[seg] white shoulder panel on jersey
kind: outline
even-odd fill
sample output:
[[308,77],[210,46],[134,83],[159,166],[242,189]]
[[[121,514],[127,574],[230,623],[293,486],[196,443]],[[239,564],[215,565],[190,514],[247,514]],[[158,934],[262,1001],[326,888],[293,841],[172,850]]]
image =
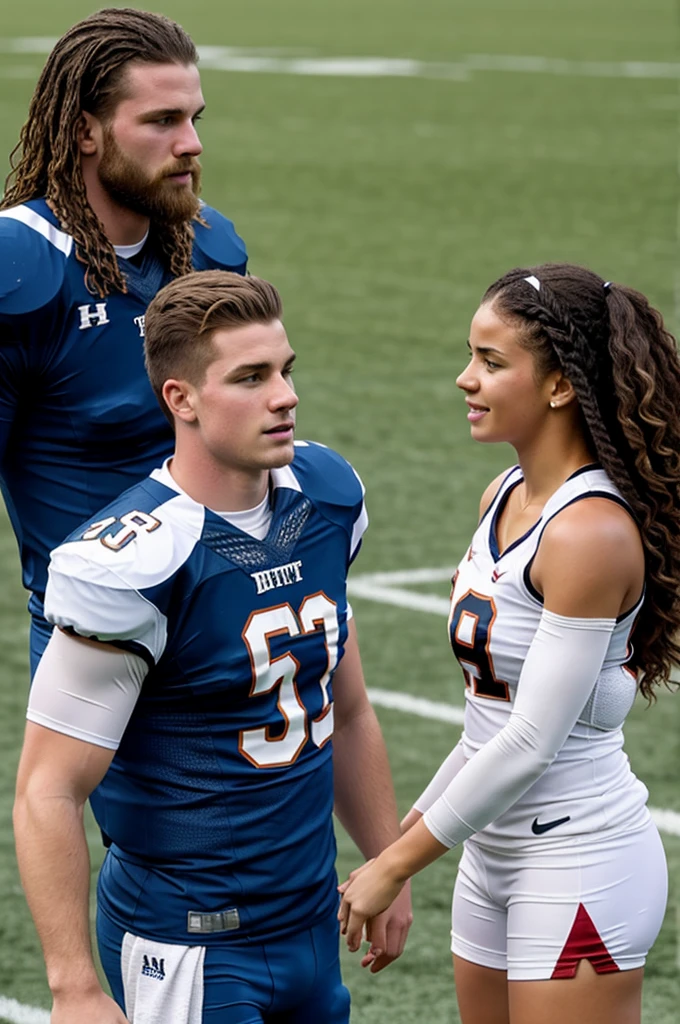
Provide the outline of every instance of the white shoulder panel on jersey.
[[90,564],[76,555],[57,558],[57,564],[50,564],[45,599],[45,616],[48,621],[65,630],[71,630],[81,636],[109,643],[118,642],[140,645],[146,649],[155,663],[160,659],[167,642],[167,619],[158,608],[140,594],[137,590],[120,586],[120,580],[111,572],[101,567],[94,573]]
[[[107,571],[119,579],[118,587],[137,589],[153,587],[168,579],[186,560],[200,538],[204,526],[205,508],[183,493],[178,493],[146,513],[138,513],[134,506],[134,495],[128,510],[117,514],[111,526],[100,529],[107,519],[94,523],[84,531],[84,539],[69,540],[51,552],[54,565],[65,564],[64,560],[74,555],[91,565],[91,578],[96,581],[101,570]],[[144,522],[136,522],[136,515]]]
[[57,228],[35,211],[24,205],[15,207],[0,211],[0,217],[21,222],[39,233],[67,257],[71,254],[73,246],[73,237]]
[[164,614],[140,592],[159,585],[170,578],[187,560],[201,535],[204,519],[204,508],[182,493],[157,507],[147,519],[153,520],[156,525],[134,531],[125,544],[118,549],[106,542],[110,535],[104,529],[92,539],[70,541],[55,549],[50,562],[45,600],[45,614],[48,621],[82,635],[109,642],[120,641],[135,642],[147,649],[155,662],[161,656],[167,640],[167,624]]
[[[270,472],[274,488],[280,487],[301,492],[302,488],[298,480],[290,466],[284,466],[279,468],[273,468]],[[301,442],[294,442],[297,445]]]
[[42,309],[55,299],[63,285],[67,259],[72,247],[72,238],[28,206],[19,206],[0,212],[0,314],[3,318],[27,315]]

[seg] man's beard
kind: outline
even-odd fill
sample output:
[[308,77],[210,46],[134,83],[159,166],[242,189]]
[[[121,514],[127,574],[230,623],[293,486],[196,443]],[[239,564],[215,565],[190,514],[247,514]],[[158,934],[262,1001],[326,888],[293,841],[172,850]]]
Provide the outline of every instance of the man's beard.
[[[153,221],[174,225],[190,221],[199,210],[198,196],[200,191],[201,168],[197,159],[189,156],[166,165],[153,177],[147,176],[142,166],[123,153],[108,127],[104,132],[104,149],[98,172],[101,183],[114,200],[121,206],[148,217]],[[168,174],[191,173],[191,186],[181,187],[167,179]]]

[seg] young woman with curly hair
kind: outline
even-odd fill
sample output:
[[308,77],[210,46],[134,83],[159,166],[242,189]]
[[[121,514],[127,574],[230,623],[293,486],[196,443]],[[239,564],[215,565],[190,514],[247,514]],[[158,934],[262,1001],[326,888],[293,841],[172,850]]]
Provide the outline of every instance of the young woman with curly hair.
[[667,895],[667,871],[661,839],[646,807],[647,789],[633,774],[623,750],[622,726],[638,689],[651,701],[657,685],[667,683],[680,654],[680,368],[674,340],[643,295],[571,264],[550,264],[508,272],[487,290],[471,324],[469,364],[456,381],[465,394],[472,437],[481,442],[509,442],[517,452],[518,464],[492,482],[482,496],[480,523],[454,577],[449,633],[466,681],[465,729],[461,740],[402,823],[403,837],[345,882],[340,915],[350,948],[358,949],[363,924],[389,904],[406,879],[459,843],[466,840],[453,898],[452,947],[458,1000],[463,1024],[640,1024],[643,963],[663,921]]

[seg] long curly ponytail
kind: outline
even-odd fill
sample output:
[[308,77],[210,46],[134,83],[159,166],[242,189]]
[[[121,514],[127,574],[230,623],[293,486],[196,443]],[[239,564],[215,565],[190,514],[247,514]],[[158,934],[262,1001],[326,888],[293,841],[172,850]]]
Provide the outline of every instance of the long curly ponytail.
[[628,503],[640,529],[646,557],[646,597],[634,629],[635,667],[642,671],[641,692],[652,700],[655,686],[670,682],[672,667],[680,663],[680,362],[674,337],[666,330],[661,314],[651,307],[644,295],[632,289],[607,282],[589,270],[570,264],[545,264],[537,267],[512,270],[489,287],[483,300],[520,326],[520,342],[535,353],[539,374],[560,367],[572,382],[592,446],[601,464]]

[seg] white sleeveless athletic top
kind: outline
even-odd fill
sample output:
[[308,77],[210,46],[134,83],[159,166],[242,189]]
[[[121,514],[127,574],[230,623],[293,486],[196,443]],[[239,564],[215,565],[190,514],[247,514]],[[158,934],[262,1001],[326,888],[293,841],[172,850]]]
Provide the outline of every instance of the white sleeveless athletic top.
[[[481,521],[454,578],[449,629],[451,643],[467,680],[463,749],[467,760],[501,729],[510,716],[522,668],[543,611],[542,597],[531,584],[530,571],[546,525],[566,506],[589,497],[605,497],[626,507],[626,502],[601,468],[587,465],[575,473],[550,497],[534,527],[499,553],[495,526],[511,492],[524,478],[518,465],[509,471]],[[625,666],[632,654],[629,639],[636,616],[643,601],[617,620],[599,677],[582,712],[554,762],[511,808],[474,836],[477,842],[495,847],[556,840],[601,831],[636,829],[648,821],[647,789],[632,773],[623,746],[622,724],[637,694],[635,674]],[[544,831],[542,826],[564,820]]]

